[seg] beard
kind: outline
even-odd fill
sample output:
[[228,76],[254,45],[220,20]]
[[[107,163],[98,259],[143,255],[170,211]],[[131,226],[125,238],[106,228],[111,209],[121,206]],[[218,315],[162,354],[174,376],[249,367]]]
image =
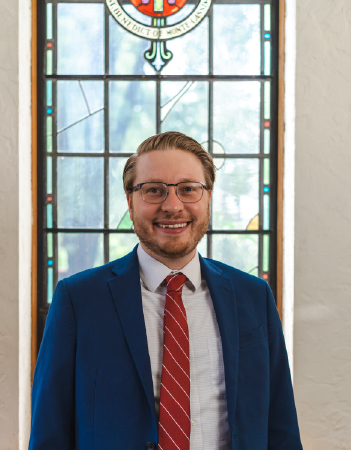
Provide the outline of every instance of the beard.
[[191,235],[186,238],[178,235],[172,236],[165,242],[159,242],[153,232],[150,233],[149,228],[144,225],[145,221],[138,216],[132,204],[132,209],[134,230],[142,244],[154,254],[171,259],[178,259],[186,256],[192,252],[195,249],[207,230],[210,216],[210,201],[205,216],[201,221],[194,216],[190,215],[187,218],[182,215],[173,216],[169,215],[162,217],[155,218],[155,221],[166,220],[184,220],[184,222],[191,222]]

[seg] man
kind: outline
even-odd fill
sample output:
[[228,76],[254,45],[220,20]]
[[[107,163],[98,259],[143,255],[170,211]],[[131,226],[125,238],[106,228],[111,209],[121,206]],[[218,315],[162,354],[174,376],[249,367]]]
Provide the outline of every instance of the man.
[[287,356],[280,321],[271,291],[266,282],[219,262],[202,258],[195,249],[207,229],[215,171],[212,159],[196,141],[180,133],[168,132],[149,138],[139,146],[137,154],[129,158],[124,170],[123,180],[132,221],[140,243],[130,254],[104,266],[77,274],[58,283],[50,309],[36,368],[33,390],[33,408],[30,450],[140,450],[144,449],[177,450],[301,450],[301,446]]

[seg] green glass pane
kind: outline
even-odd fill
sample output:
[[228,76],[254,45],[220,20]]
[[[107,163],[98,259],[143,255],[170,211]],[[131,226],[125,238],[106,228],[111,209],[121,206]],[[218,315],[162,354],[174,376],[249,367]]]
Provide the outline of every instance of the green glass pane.
[[47,212],[46,210],[47,216],[47,228],[51,228],[53,227],[53,223],[52,204],[50,203],[48,204],[47,205]]
[[104,72],[104,22],[105,10],[103,4],[85,3],[81,4],[77,3],[58,3],[57,8],[57,73],[68,75],[102,75]]
[[264,194],[266,195],[263,195],[263,229],[265,230],[269,230],[270,224],[270,197],[268,194]]
[[53,235],[52,233],[48,233],[47,236],[47,257],[49,258],[53,258]]
[[46,121],[46,125],[47,143],[47,151],[48,153],[52,153],[53,147],[52,127],[52,117],[50,116],[48,116]]
[[103,243],[104,239],[102,233],[58,233],[58,279],[60,280],[66,277],[90,268],[96,267],[104,264],[103,251]]
[[46,90],[47,106],[52,106],[52,80],[48,80],[46,83]]
[[216,234],[212,236],[212,259],[219,260],[224,263],[251,274],[257,275],[258,261],[258,235],[224,235]]
[[265,83],[264,81],[264,119],[269,120],[271,116],[270,112],[271,106],[271,85],[270,81],[266,81]]
[[264,168],[263,181],[265,185],[269,185],[270,183],[270,160],[267,158],[265,158],[264,161]]
[[119,234],[110,234],[109,239],[109,249],[110,261],[120,258],[124,256],[133,250],[133,249],[139,242],[137,235],[133,233],[125,234]]
[[264,4],[264,30],[267,31],[271,31],[271,6],[270,4],[266,4],[265,6]]
[[268,41],[267,40],[264,44],[264,75],[269,76],[271,75],[271,43]]
[[247,81],[239,82],[219,81],[214,83],[213,130],[214,138],[223,148],[225,153],[258,153],[260,146],[259,140],[260,132],[260,106],[261,100],[260,87],[260,83],[256,81],[248,82]]
[[47,303],[51,304],[52,300],[53,292],[53,268],[48,268],[47,271]]
[[110,186],[109,193],[110,197],[109,206],[109,226],[113,229],[130,229],[133,227],[129,217],[128,205],[126,199],[126,195],[123,188],[123,171],[127,158],[123,157],[110,158],[109,167]]
[[52,3],[47,3],[46,13],[47,11],[46,23],[47,27],[46,32],[47,35],[46,36],[47,40],[49,40],[53,39],[53,7]]
[[263,251],[262,268],[263,272],[268,272],[269,268],[269,235],[263,235]]
[[270,129],[264,129],[264,152],[265,154],[269,154],[270,152]]
[[260,42],[260,5],[230,5],[226,4],[220,5],[215,4],[213,7],[213,42],[214,54],[213,58],[214,70],[214,74],[219,75],[253,75],[260,74],[260,63],[261,59]]
[[103,226],[103,211],[104,195],[103,184],[104,162],[102,157],[59,157],[57,160],[57,218],[59,227],[68,228],[74,227],[83,228],[99,228]]
[[46,74],[48,75],[52,75],[53,73],[53,51],[51,50],[47,50],[46,55]]
[[52,194],[52,157],[50,156],[48,157],[47,158],[47,176],[46,180],[47,190],[47,194]]
[[218,159],[220,158],[214,158],[214,164],[221,169],[217,171],[212,200],[212,220],[213,228],[217,230],[245,230],[251,221],[259,212],[259,163],[258,159],[226,159],[221,168]]
[[152,81],[112,81],[109,85],[110,98],[109,101],[109,143],[111,152],[129,152],[134,153],[142,141],[151,136],[156,134],[156,84]]
[[192,137],[199,142],[203,142],[208,141],[208,114],[203,112],[208,109],[208,83],[204,82],[197,82],[190,81],[186,82],[161,82],[161,131],[178,131]]

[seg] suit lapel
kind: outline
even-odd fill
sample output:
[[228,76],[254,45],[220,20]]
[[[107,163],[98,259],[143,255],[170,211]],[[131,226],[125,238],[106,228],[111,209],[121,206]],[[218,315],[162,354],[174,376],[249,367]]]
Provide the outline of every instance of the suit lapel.
[[231,279],[218,267],[210,261],[203,259],[199,254],[202,273],[206,280],[211,296],[218,324],[222,342],[227,399],[228,416],[228,420],[231,432],[233,432],[237,395],[239,355],[239,333],[237,311],[234,288]]
[[117,261],[113,271],[117,276],[108,281],[111,292],[120,321],[129,347],[142,382],[153,416],[156,425],[156,416],[151,367],[147,341],[146,329],[143,312],[140,282],[139,264],[137,254],[137,246],[131,253]]

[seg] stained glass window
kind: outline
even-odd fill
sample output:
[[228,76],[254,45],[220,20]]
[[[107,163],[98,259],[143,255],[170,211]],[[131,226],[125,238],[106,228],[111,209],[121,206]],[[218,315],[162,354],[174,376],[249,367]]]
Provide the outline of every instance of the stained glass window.
[[127,158],[145,138],[163,131],[177,130],[195,138],[212,154],[218,171],[213,195],[210,228],[198,247],[204,257],[217,259],[268,281],[274,291],[276,280],[276,178],[277,156],[277,28],[278,0],[144,0],[55,1],[38,2],[39,70],[39,174],[39,268],[38,339],[40,343],[46,316],[57,281],[87,268],[98,266],[120,257],[131,251],[138,241],[129,218],[122,182],[122,171]]

